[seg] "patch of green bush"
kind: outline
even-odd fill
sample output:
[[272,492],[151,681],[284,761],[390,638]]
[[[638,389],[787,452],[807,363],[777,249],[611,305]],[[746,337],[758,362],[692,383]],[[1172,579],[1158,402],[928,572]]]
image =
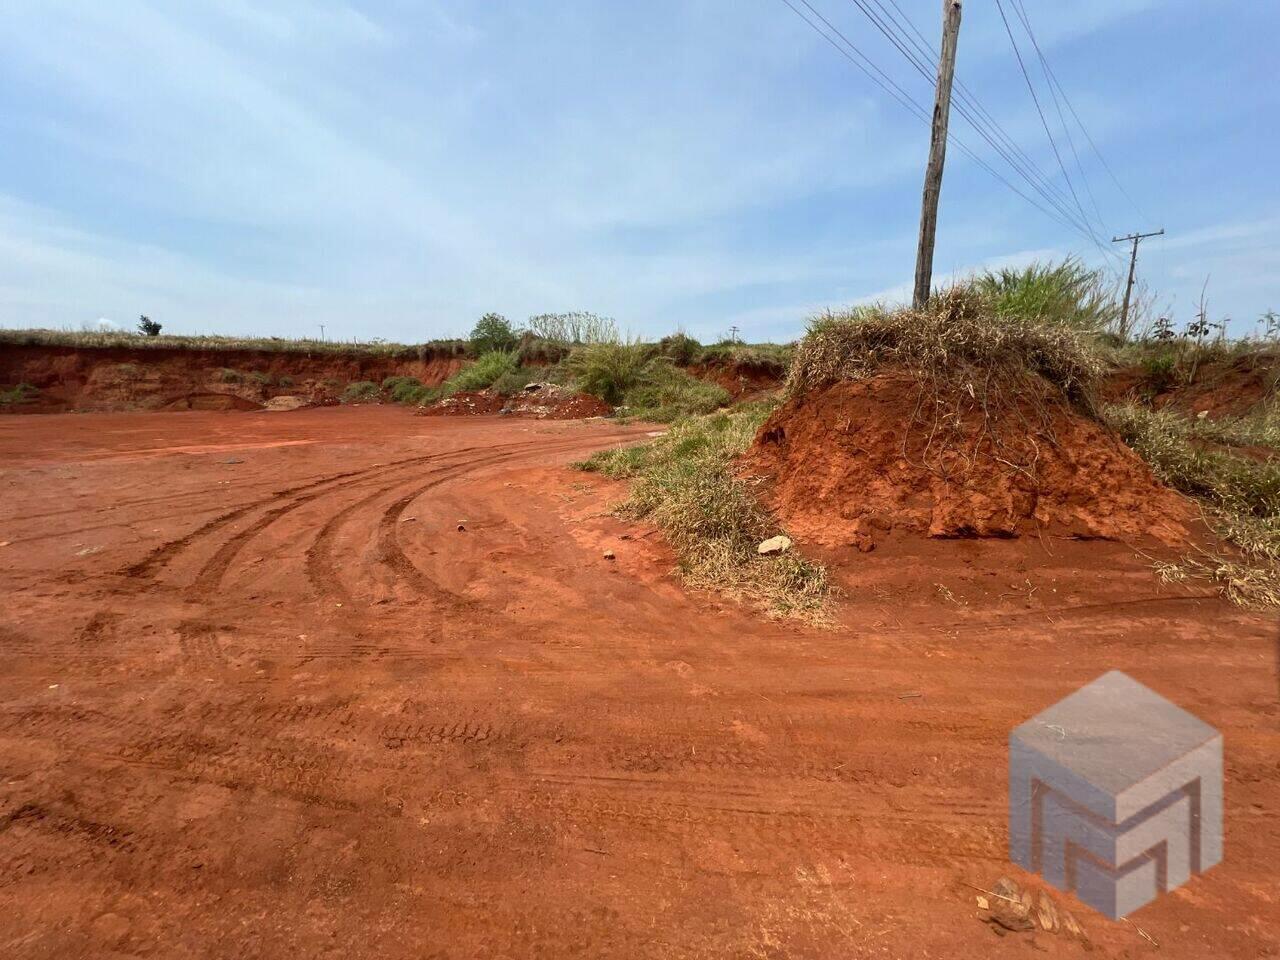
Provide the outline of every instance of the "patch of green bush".
[[628,342],[613,341],[589,344],[575,348],[565,362],[577,388],[614,405],[622,403],[626,394],[634,388],[653,383],[655,373],[655,352],[653,346],[636,341]]
[[361,403],[376,400],[379,395],[379,388],[377,384],[371,381],[359,381],[348,384],[341,395],[340,399],[343,404]]
[[623,406],[628,417],[659,422],[671,422],[686,416],[709,414],[729,404],[732,398],[728,391],[718,385],[697,378],[674,366],[668,360],[652,363],[645,381],[627,390],[623,397]]
[[503,374],[493,381],[490,388],[500,396],[511,396],[520,392],[529,384],[542,380],[546,372],[546,368],[520,366]]
[[27,383],[20,383],[10,388],[0,388],[0,406],[18,405],[32,401],[39,395],[39,389]]
[[494,350],[481,355],[472,363],[464,367],[442,385],[439,394],[443,398],[460,392],[481,390],[488,387],[505,374],[515,371],[517,367],[516,355],[512,352]]
[[989,301],[997,317],[1031,322],[1040,325],[1062,326],[1085,333],[1097,334],[1114,327],[1119,321],[1121,310],[1112,285],[1101,270],[1090,270],[1073,257],[1059,263],[1034,263],[1025,267],[982,272],[970,283],[974,291]]
[[220,382],[230,384],[238,384],[244,382],[244,375],[239,371],[229,368],[221,368],[218,372],[217,377]]

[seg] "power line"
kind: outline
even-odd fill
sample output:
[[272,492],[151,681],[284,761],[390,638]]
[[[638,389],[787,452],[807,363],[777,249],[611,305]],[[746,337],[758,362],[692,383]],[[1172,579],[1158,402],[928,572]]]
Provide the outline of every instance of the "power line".
[[1060,100],[1047,59],[1040,46],[1033,30],[1022,0],[1012,0],[1014,9],[1035,49],[1046,84],[1053,100],[1054,106],[1074,159],[1076,168],[1092,207],[1098,224],[1105,234],[1107,228],[1102,216],[1069,128],[1062,110],[1062,104],[1067,98],[1064,90]]
[[[918,118],[927,124],[931,122],[930,117],[917,101],[873,62],[835,26],[805,0],[799,1],[834,34],[844,42],[844,47],[788,0],[781,1],[842,55]],[[1096,243],[1096,239],[1065,210],[1055,214],[1030,197],[988,164],[955,135],[951,134],[948,139],[992,176],[1044,214],[1069,229],[1076,229],[1085,239]],[[1043,191],[1032,181],[1032,186],[1043,195]],[[1057,207],[1052,197],[1047,197],[1050,203]],[[850,51],[859,58],[855,60]]]
[[[1046,58],[1041,54],[1041,60],[1050,80],[1062,96],[1064,102],[1096,156],[1117,188],[1143,220],[1150,221],[1151,218],[1147,216],[1125,188],[1104,156],[1081,119],[1070,99]],[[1035,45],[1035,39],[1023,10],[1024,24]],[[1037,53],[1040,47],[1036,43]],[[1021,0],[1017,1],[1021,8]]]
[[[956,82],[961,89],[954,107],[975,131],[1038,193],[1104,254],[1111,252],[1103,246],[1077,200],[1080,218],[1070,208],[1070,201],[1053,186],[1036,165],[962,83]],[[905,48],[896,32],[902,25],[878,0],[872,0],[884,16],[883,21],[860,0],[851,0],[858,8],[914,67],[927,80],[933,79],[929,66],[920,58],[936,60],[937,54],[897,4],[893,3],[902,21],[919,38],[919,42],[904,34],[901,39],[912,45],[919,57]],[[974,117],[973,112],[985,117],[984,123]]]

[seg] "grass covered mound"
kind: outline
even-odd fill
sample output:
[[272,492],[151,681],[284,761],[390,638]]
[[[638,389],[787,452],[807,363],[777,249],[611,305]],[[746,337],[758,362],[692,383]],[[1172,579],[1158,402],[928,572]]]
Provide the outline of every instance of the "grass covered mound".
[[924,310],[869,308],[818,318],[797,348],[784,404],[761,426],[747,461],[750,468],[769,479],[768,500],[779,517],[799,535],[830,546],[854,544],[865,550],[894,532],[940,537],[1011,537],[1040,532],[1077,537],[1180,543],[1193,516],[1185,500],[1156,481],[1148,467],[1092,414],[1089,386],[1102,369],[1088,329],[1055,317],[1002,313],[999,298],[968,285],[937,295]]
[[792,551],[763,557],[756,550],[760,542],[781,532],[777,521],[759,504],[748,484],[736,476],[735,459],[748,447],[772,406],[756,403],[714,415],[683,420],[652,443],[601,452],[578,466],[616,478],[632,480],[631,496],[622,509],[626,515],[655,522],[678,555],[682,577],[693,587],[713,590],[753,603],[773,614],[820,621],[830,591],[825,570]]

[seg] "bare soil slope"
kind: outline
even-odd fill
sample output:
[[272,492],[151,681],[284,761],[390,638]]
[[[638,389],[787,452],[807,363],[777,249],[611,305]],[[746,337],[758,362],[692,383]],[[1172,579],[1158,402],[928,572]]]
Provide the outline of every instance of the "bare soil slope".
[[[0,419],[0,956],[14,960],[127,958],[824,957],[996,957],[1255,958],[1276,955],[1280,777],[1274,622],[1188,591],[1159,588],[1146,561],[1119,543],[1034,539],[894,542],[836,569],[848,596],[834,631],[760,622],[735,606],[685,592],[670,576],[672,559],[652,531],[607,516],[622,487],[565,467],[593,449],[643,437],[645,426],[484,418],[417,418],[404,408],[368,406],[267,414],[82,415]],[[1009,729],[1110,668],[1124,670],[1224,731],[1227,748],[1226,860],[1217,868],[1119,924],[1054,894],[1085,926],[1091,953],[1077,939],[1041,931],[996,936],[978,914],[973,886],[991,889],[1001,875],[1037,884],[1007,862],[1006,755]]]
[[0,385],[28,384],[39,391],[30,402],[8,408],[9,412],[29,412],[220,409],[225,410],[257,409],[264,401],[279,395],[297,395],[311,402],[334,401],[348,383],[365,380],[379,382],[390,376],[415,376],[426,385],[437,386],[463,366],[463,357],[423,350],[415,360],[370,354],[308,353],[293,351],[89,348],[0,344]]
[[1184,542],[1194,515],[1185,499],[1159,484],[1139,457],[1095,421],[1072,410],[1045,385],[1043,392],[1003,399],[999,408],[964,393],[938,398],[907,373],[886,373],[863,381],[839,383],[789,399],[766,421],[746,462],[748,470],[770,477],[769,501],[788,528],[803,538],[830,545],[854,543],[868,546],[894,532],[936,537],[1013,537],[1040,533],[1130,541]]

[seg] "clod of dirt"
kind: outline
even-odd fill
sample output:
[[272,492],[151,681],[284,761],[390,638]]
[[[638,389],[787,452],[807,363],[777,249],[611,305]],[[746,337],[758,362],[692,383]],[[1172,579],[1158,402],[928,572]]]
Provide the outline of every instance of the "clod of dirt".
[[782,553],[788,550],[792,546],[792,541],[786,536],[780,535],[765,540],[758,545],[757,549],[757,553],[761,555],[769,555]]
[[864,552],[892,531],[939,537],[1012,537],[1041,532],[1088,539],[1152,540],[1171,545],[1185,542],[1194,514],[1186,499],[1158,483],[1139,457],[1096,421],[1073,409],[1058,391],[1045,381],[1032,381],[1016,396],[993,396],[960,388],[945,394],[936,393],[907,371],[889,371],[865,380],[841,382],[790,398],[763,424],[742,466],[771,479],[770,504],[791,532],[828,547],[853,543]]
[[417,413],[427,416],[461,416],[495,414],[500,413],[503,405],[503,399],[487,391],[462,391],[422,409]]
[[611,549],[605,549],[603,552],[603,558],[607,560],[614,560],[616,557],[615,552]]

